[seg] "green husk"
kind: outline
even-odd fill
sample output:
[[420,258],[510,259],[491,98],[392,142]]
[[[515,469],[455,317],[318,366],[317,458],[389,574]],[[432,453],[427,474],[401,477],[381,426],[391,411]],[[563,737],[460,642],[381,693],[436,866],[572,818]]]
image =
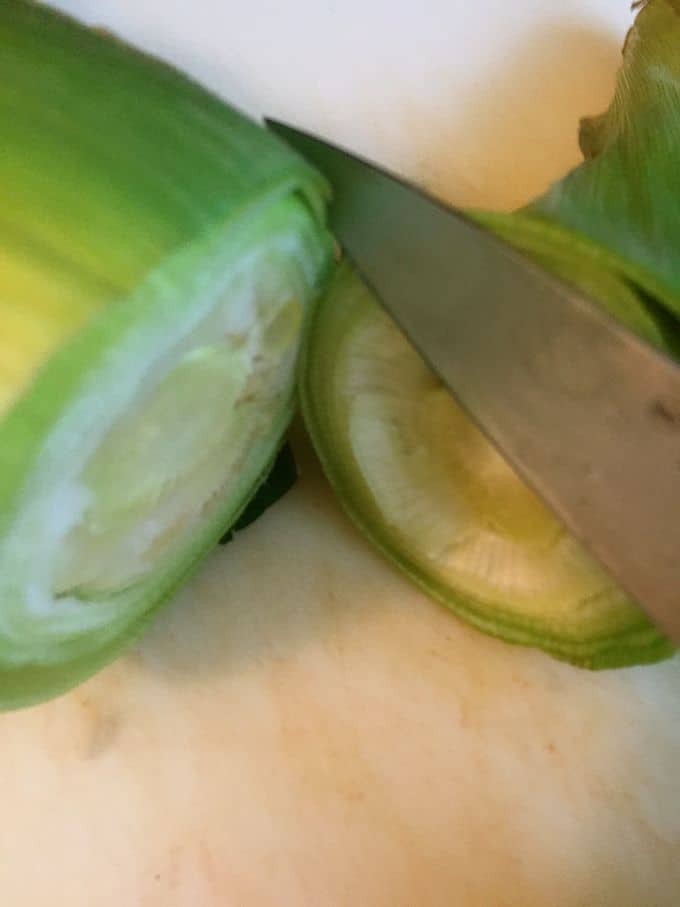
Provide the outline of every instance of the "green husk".
[[613,101],[606,114],[581,121],[580,144],[586,160],[525,210],[529,218],[557,223],[587,238],[613,256],[607,266],[644,291],[680,319],[680,258],[677,252],[680,228],[680,2],[676,0],[651,0],[643,5],[625,42],[622,64]]

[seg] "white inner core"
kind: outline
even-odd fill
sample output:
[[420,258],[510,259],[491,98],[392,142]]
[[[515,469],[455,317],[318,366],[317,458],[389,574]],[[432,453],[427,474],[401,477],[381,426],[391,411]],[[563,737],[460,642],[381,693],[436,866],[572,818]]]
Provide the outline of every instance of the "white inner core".
[[206,265],[188,276],[185,298],[179,299],[171,273],[166,288],[159,283],[157,300],[112,347],[48,436],[12,529],[0,541],[0,635],[30,639],[32,648],[56,633],[80,633],[95,625],[106,626],[121,605],[101,597],[130,588],[185,551],[213,513],[239,504],[248,490],[244,477],[262,470],[275,442],[272,432],[291,404],[303,309],[327,253],[303,204],[287,200],[262,228],[245,229],[240,247],[208,249]]
[[607,619],[608,611],[628,608],[626,598],[576,540],[566,532],[540,499],[529,489],[451,397],[380,308],[374,303],[369,311],[356,320],[340,351],[336,380],[352,452],[386,528],[411,562],[420,563],[425,574],[464,594],[534,618],[549,612],[553,619],[582,621],[585,612],[594,620]]

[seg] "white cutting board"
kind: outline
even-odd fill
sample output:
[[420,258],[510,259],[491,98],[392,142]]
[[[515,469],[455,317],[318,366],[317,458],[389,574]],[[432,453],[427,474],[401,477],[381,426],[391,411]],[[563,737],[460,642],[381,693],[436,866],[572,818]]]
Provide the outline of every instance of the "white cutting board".
[[[218,550],[132,653],[79,689],[51,704],[0,717],[0,903],[5,907],[535,907],[677,907],[680,900],[680,659],[655,667],[591,674],[483,637],[422,596],[375,554],[340,513],[302,440],[297,440],[305,475],[295,491],[229,548]],[[525,200],[577,160],[576,120],[606,105],[629,15],[623,0],[248,0],[69,0],[62,7],[118,32],[183,66],[236,103],[317,129],[404,172],[458,203],[509,207]]]

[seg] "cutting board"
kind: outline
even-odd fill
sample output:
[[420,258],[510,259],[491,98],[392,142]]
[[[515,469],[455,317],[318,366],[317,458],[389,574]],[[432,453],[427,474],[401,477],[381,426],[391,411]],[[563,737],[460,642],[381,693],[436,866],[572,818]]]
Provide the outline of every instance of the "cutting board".
[[[680,659],[651,667],[596,673],[577,670],[538,653],[485,638],[424,597],[376,554],[341,513],[298,426],[293,437],[304,475],[295,490],[227,548],[217,550],[128,655],[75,691],[51,703],[0,717],[2,808],[0,827],[0,903],[5,907],[489,907],[676,907],[680,901]],[[457,203],[509,207],[523,202],[577,160],[576,122],[606,105],[630,15],[620,0],[474,0],[247,0],[191,0],[70,0],[61,6],[175,61],[239,106],[292,120],[357,148]]]

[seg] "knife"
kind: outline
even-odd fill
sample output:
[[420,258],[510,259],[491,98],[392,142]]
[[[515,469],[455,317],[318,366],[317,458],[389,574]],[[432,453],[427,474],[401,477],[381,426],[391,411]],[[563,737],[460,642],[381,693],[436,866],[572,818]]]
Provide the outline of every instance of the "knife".
[[680,366],[616,322],[603,309],[456,210],[376,165],[312,135],[273,120],[265,120],[269,128],[327,176],[335,192],[329,211],[330,227],[374,293],[438,376],[487,436],[558,517],[673,641],[680,644]]

